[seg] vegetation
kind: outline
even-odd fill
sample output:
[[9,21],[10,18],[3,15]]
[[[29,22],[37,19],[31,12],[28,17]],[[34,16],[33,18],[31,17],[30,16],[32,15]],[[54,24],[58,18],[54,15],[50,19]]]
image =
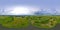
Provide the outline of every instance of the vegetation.
[[[27,27],[28,26],[28,23],[29,23],[28,20],[26,20],[26,18],[22,18],[22,17],[11,16],[11,17],[10,16],[6,16],[6,17],[5,16],[0,16],[1,18],[0,18],[1,20],[0,21],[1,23],[0,24],[2,24],[2,26],[4,26],[4,27],[8,27],[8,28],[23,28],[23,27]],[[9,19],[8,17],[10,17]],[[2,18],[2,17],[4,17]],[[12,18],[12,19],[11,19]]]
[[[30,16],[5,16],[1,15],[0,18],[0,24],[2,24],[2,26],[9,28],[21,28],[28,27],[29,24],[30,24],[35,27],[40,28],[51,28],[56,26],[56,24],[60,23],[60,16],[32,16],[34,15]],[[29,23],[29,22],[30,22],[31,23]]]
[[31,20],[31,24],[36,27],[41,28],[50,28],[54,27],[57,23],[57,20],[56,22],[57,19],[56,20],[54,16],[39,16],[41,17],[36,20],[34,19],[35,20]]
[[13,20],[12,16],[0,16],[0,24],[6,24],[12,22]]

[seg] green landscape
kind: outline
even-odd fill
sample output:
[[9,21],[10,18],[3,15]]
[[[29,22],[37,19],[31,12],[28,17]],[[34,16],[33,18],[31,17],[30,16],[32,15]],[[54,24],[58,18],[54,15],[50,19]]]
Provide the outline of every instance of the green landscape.
[[60,16],[56,15],[56,16],[51,15],[53,16],[35,16],[37,15],[33,16],[35,15],[27,16],[14,16],[10,15],[12,16],[8,15],[0,15],[0,23],[3,27],[10,28],[25,28],[29,26],[30,24],[35,27],[40,28],[53,28],[57,25],[55,24],[59,24],[60,22]]

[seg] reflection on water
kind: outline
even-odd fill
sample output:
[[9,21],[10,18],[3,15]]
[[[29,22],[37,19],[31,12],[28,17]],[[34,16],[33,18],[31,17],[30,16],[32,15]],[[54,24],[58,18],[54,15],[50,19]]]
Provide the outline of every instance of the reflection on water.
[[2,27],[4,26],[0,25],[0,30],[60,30],[60,24],[57,24],[57,26],[53,28],[49,29],[39,28],[33,27],[32,25],[28,25],[30,26],[26,28],[20,28],[14,29],[16,28],[10,28]]

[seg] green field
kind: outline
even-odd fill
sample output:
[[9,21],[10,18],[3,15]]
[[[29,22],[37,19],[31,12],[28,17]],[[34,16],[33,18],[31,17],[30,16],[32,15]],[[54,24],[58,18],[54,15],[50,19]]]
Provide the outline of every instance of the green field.
[[60,16],[32,16],[34,15],[28,16],[11,16],[5,15],[1,15],[0,18],[0,23],[3,27],[12,28],[24,28],[29,26],[29,24],[30,24],[35,27],[40,28],[52,28],[56,26],[56,24],[60,23]]

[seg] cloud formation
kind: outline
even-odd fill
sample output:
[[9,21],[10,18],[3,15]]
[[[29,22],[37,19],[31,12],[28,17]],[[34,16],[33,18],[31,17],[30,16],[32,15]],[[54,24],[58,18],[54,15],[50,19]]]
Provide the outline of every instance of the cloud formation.
[[54,8],[46,9],[42,9],[31,7],[26,8],[28,7],[20,7],[18,6],[16,7],[4,9],[1,10],[0,8],[0,15],[60,15],[59,11]]

